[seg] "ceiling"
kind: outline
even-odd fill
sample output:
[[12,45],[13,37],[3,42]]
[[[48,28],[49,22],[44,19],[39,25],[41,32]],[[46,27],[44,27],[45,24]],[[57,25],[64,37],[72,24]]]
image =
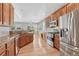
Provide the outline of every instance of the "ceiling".
[[65,3],[14,3],[13,6],[14,4],[15,11],[15,15],[14,19],[16,19],[13,21],[18,22],[30,22],[37,23],[41,21],[42,19],[43,21],[45,17],[46,17],[57,10],[58,9],[65,5]]

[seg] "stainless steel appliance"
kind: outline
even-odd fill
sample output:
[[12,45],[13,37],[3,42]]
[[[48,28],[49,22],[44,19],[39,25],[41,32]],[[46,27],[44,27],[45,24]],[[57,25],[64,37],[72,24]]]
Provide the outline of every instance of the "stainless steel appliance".
[[[61,37],[60,47],[61,55],[79,55],[79,9],[78,9],[76,10],[75,10],[67,14],[65,14],[65,15],[60,17],[60,34],[64,35],[62,36]],[[63,49],[64,46],[65,49]],[[63,51],[63,52],[62,53],[62,51]]]
[[47,35],[47,41],[50,46],[53,47],[53,34],[49,33]]
[[50,28],[54,28],[57,27],[57,20],[54,20],[48,23],[51,24],[49,26]]

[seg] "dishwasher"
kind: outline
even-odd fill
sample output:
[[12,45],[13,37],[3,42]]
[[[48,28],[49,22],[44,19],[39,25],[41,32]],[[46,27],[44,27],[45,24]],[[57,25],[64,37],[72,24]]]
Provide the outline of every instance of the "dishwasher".
[[47,34],[47,38],[48,46],[49,44],[52,48],[53,46],[53,34],[49,33]]

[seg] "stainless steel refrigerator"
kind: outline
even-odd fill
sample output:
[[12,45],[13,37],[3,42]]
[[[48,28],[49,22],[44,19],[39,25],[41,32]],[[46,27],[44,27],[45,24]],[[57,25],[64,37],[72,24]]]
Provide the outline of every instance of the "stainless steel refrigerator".
[[77,10],[75,10],[60,17],[60,33],[61,37],[60,46],[60,51],[61,55],[67,55],[65,56],[70,55],[71,56],[75,55],[79,55],[79,9]]

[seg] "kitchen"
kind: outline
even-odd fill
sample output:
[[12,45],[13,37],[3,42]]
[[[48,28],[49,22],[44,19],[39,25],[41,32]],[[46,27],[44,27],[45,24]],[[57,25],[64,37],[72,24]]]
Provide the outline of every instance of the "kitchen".
[[34,56],[77,56],[79,55],[78,36],[78,30],[79,32],[78,27],[79,23],[77,19],[78,19],[79,7],[79,3],[0,3],[0,56],[31,56],[29,55]]

